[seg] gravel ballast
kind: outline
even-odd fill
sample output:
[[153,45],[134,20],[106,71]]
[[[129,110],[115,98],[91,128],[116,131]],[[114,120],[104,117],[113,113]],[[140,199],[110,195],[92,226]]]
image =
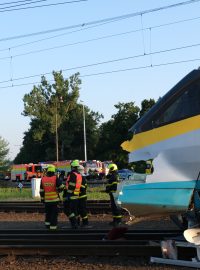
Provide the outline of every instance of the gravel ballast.
[[[149,264],[149,259],[145,258],[117,257],[68,257],[58,256],[54,257],[42,256],[43,257],[35,256],[21,256],[17,257],[13,255],[0,258],[0,269],[7,270],[13,269],[26,270],[28,269],[33,270],[55,270],[66,269],[77,270],[81,269],[86,270],[120,270],[125,269],[129,270],[136,269],[144,270],[153,269],[176,269],[181,269],[180,267],[166,266],[153,264]],[[44,229],[44,214],[38,213],[2,213],[0,215],[0,229]],[[165,228],[170,229],[177,229],[176,225],[171,222],[169,218],[165,217],[166,218],[157,218],[151,219],[137,218],[130,221],[128,227],[131,229],[161,229]],[[112,229],[108,224],[112,219],[112,215],[89,215],[90,224],[92,225],[94,229]],[[64,226],[69,226],[69,223],[65,215],[61,212],[58,219],[58,228],[62,228]],[[130,218],[125,217],[123,222],[127,222]]]

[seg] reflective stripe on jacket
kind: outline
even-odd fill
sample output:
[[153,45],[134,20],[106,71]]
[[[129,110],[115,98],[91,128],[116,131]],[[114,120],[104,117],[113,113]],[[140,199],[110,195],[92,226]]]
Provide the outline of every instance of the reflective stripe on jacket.
[[82,175],[80,173],[73,171],[68,175],[66,182],[66,189],[68,194],[79,195],[82,182]]
[[85,176],[82,176],[82,182],[79,195],[79,199],[84,198],[88,197],[87,196],[87,181]]
[[119,181],[119,176],[117,172],[116,171],[112,173],[111,172],[108,176],[107,174],[108,181],[106,185],[106,192],[111,193],[115,193],[117,190],[117,185]]
[[56,186],[56,176],[52,176],[50,177],[44,176],[41,181],[43,183],[41,183],[43,187],[44,191],[44,201],[47,202],[55,202],[59,201],[59,199]]

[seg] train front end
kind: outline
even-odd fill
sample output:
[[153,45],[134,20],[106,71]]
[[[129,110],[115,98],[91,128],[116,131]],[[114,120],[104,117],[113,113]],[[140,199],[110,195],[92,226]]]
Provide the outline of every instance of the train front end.
[[134,183],[120,185],[118,196],[116,199],[118,204],[129,211],[133,216],[143,216],[179,214],[185,213],[188,211],[198,211],[200,207],[199,190],[200,156],[200,70],[193,70],[178,83],[153,106],[130,130],[133,134],[132,139],[123,143],[122,148],[129,152],[129,162],[134,162],[144,160],[153,160],[154,172],[146,177],[145,183],[136,184]]

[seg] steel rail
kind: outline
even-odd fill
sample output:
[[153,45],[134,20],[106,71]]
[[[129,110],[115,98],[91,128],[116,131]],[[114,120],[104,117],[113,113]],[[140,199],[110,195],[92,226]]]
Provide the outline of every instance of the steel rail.
[[[28,200],[18,201],[20,200],[16,201],[8,201],[2,200],[1,202],[0,200],[0,205],[3,204],[17,204],[15,203],[21,204],[25,203],[30,204],[34,204],[39,203],[40,205],[40,201]],[[87,202],[92,204],[99,203],[97,204],[102,203],[108,203],[111,201],[107,200],[87,200]]]
[[[35,239],[47,239],[47,241],[52,239],[59,240],[67,239],[68,240],[102,240],[108,234],[108,230],[104,229],[103,230],[97,229],[99,230],[89,229],[81,229],[76,230],[68,229],[61,229],[56,231],[52,233],[51,231],[45,230],[34,230],[30,229],[26,230],[19,229],[15,230],[11,229],[12,230],[0,230],[0,242],[3,239],[26,239],[27,237]],[[174,237],[179,237],[183,234],[181,230],[155,230],[157,231],[151,230],[128,230],[124,235],[125,238],[129,240],[140,241],[160,240],[167,239]]]
[[0,255],[12,254],[19,255],[34,255],[38,254],[43,255],[80,255],[111,256],[115,255],[132,256],[161,256],[161,251],[159,242],[164,239],[171,237],[176,237],[182,235],[182,231],[178,230],[155,230],[157,231],[149,230],[129,230],[125,233],[123,238],[119,240],[105,240],[109,232],[108,230],[72,230],[60,230],[53,233],[47,230],[0,230]]
[[[87,229],[83,228],[74,230],[69,228],[62,228],[64,229],[57,230],[52,233],[52,232],[46,229],[0,229],[0,235],[7,233],[8,234],[22,234],[20,233],[29,234],[47,234],[51,235],[60,234],[69,234],[73,232],[77,233],[75,234],[84,233],[89,233],[87,234],[94,233],[106,233],[110,231],[107,229]],[[183,233],[183,230],[177,229],[156,229],[158,230],[152,229],[130,229],[126,228],[128,229],[126,233],[129,234],[142,235],[147,234],[151,235],[153,234],[166,235],[168,234],[179,235]]]
[[[44,213],[44,204],[43,204],[39,202],[32,202],[34,201],[21,202],[17,201],[19,202],[0,202],[0,212],[32,212],[30,213],[37,212]],[[105,201],[94,201],[90,200],[87,202],[87,206],[88,212],[97,214],[104,213],[110,213],[111,211],[111,209],[109,201],[103,200]],[[59,205],[60,212],[61,211],[63,210],[63,206],[61,202]]]

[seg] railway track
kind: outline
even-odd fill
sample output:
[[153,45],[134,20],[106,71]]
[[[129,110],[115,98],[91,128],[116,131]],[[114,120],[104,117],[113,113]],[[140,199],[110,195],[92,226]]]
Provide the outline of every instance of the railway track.
[[169,239],[176,237],[180,237],[182,235],[182,231],[176,230],[159,230],[155,231],[145,230],[129,230],[124,234],[124,238],[119,240],[106,240],[106,235],[108,234],[108,230],[83,230],[85,229],[75,230],[68,229],[66,230],[60,230],[53,233],[46,230],[0,230],[0,255],[6,255],[10,254],[19,255],[64,255],[107,256],[112,256],[116,255],[125,256],[161,256],[160,240]]
[[[43,213],[44,211],[44,204],[40,203],[41,202],[29,201],[21,201],[23,202],[17,201],[14,201],[10,202],[0,202],[0,212],[16,212],[20,213],[23,212],[27,212],[31,213],[36,212]],[[88,200],[87,205],[88,212],[95,214],[109,213],[111,212],[110,203],[108,200]],[[60,203],[59,206],[60,211],[64,210],[63,209],[62,203]],[[125,215],[125,210],[124,213]]]

